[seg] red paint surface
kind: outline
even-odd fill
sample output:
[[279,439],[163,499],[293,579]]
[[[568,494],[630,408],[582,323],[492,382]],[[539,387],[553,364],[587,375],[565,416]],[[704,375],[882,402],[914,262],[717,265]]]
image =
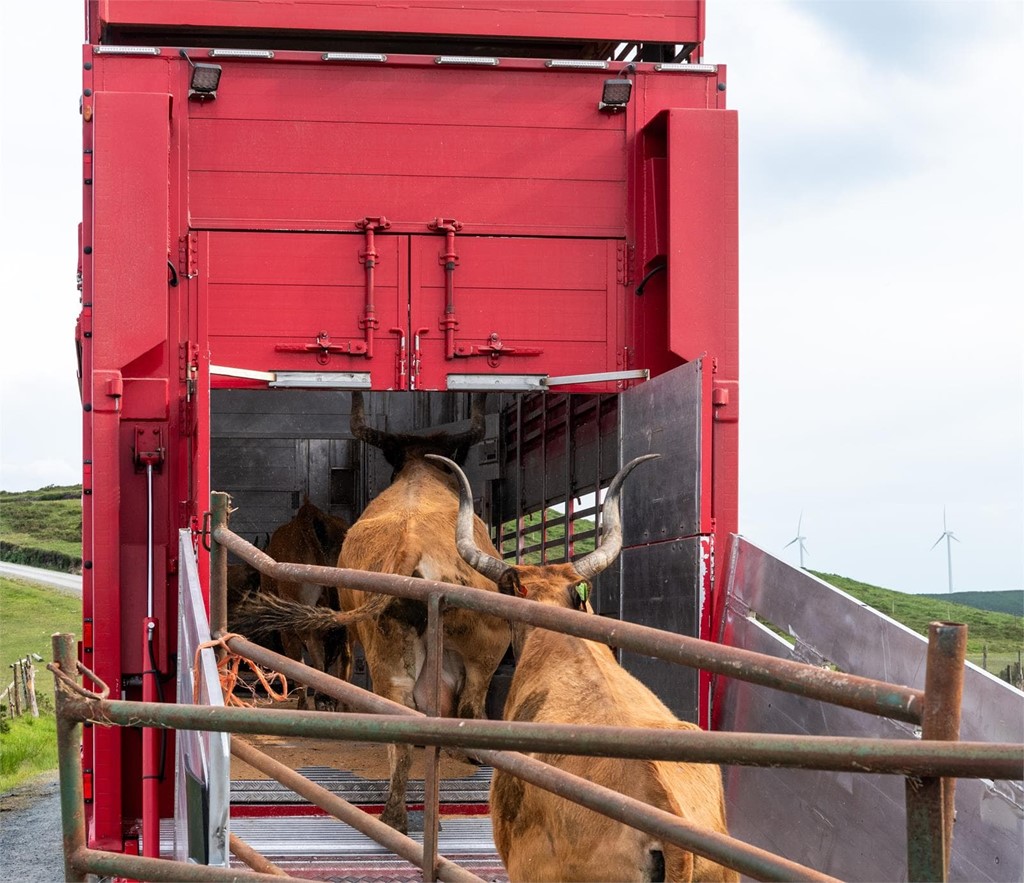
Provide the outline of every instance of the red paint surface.
[[[449,374],[577,374],[647,367],[654,375],[704,354],[707,413],[702,529],[718,554],[736,524],[738,379],[735,115],[722,109],[724,70],[708,75],[655,73],[651,64],[637,65],[633,100],[623,114],[598,112],[601,83],[619,71],[555,71],[538,59],[504,59],[498,68],[441,68],[429,56],[394,55],[385,65],[324,64],[318,51],[281,50],[273,61],[226,60],[218,96],[210,102],[188,100],[189,67],[173,40],[156,56],[83,55],[83,214],[81,232],[82,310],[78,330],[83,378],[83,659],[118,695],[139,698],[138,678],[147,666],[137,634],[145,615],[147,479],[136,467],[137,440],[155,432],[167,440],[165,457],[154,475],[154,615],[160,624],[158,670],[167,696],[176,653],[177,530],[196,527],[209,503],[209,365],[261,370],[370,371],[373,389],[445,388]],[[88,0],[90,35],[97,40],[104,22],[170,35],[181,24],[217,31],[237,26],[360,30],[592,39],[703,40],[703,5],[693,2],[551,2],[543,14],[488,0],[405,4],[352,0],[305,4],[264,0]],[[133,731],[87,727],[83,758],[94,782],[87,820],[90,846],[118,850],[141,815],[142,740]],[[365,341],[366,273],[359,257],[367,242],[356,222],[384,215],[392,226],[376,234],[373,358],[356,350]],[[452,354],[445,349],[445,238],[428,226],[437,217],[460,221],[454,240]],[[317,338],[324,332],[341,349],[318,362]],[[172,814],[170,774],[160,786],[160,813]],[[635,286],[660,261],[669,264],[637,297]],[[215,377],[217,385],[263,385]],[[200,551],[200,571],[206,585],[207,555]]]

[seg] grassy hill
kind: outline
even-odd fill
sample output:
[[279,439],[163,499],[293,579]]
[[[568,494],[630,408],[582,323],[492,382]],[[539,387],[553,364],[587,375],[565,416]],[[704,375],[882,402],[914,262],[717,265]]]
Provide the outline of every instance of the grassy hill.
[[0,491],[0,560],[74,573],[81,571],[81,537],[82,523],[81,502],[82,486],[49,486],[35,491],[17,492]]
[[1006,590],[985,592],[967,591],[948,593],[925,594],[920,596],[942,602],[950,602],[984,610],[1011,614],[1017,616],[1024,616],[1024,590]]
[[[1024,616],[994,611],[951,601],[947,595],[934,596],[907,594],[867,584],[834,574],[812,571],[816,576],[923,635],[927,634],[928,624],[933,621],[953,621],[965,623],[968,627],[967,659],[996,673],[1019,661],[1019,655],[1024,649]],[[1010,594],[1001,592],[989,593],[956,593],[965,596],[965,600],[976,600],[978,596]]]

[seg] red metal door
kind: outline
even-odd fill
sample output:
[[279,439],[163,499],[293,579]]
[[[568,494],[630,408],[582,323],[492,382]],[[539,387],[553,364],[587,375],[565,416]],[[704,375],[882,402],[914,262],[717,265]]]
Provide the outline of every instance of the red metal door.
[[[369,372],[373,389],[402,389],[401,361],[408,324],[407,237],[384,235],[378,230],[372,237],[356,231],[351,234],[326,233],[208,232],[199,235],[200,300],[207,305],[207,335],[212,366],[261,372]],[[212,386],[252,385],[252,381],[213,373]]]
[[[563,376],[601,373],[626,369],[623,311],[624,247],[618,240],[561,238],[465,236],[441,229],[437,235],[344,234],[206,231],[198,236],[200,301],[205,304],[213,387],[261,384],[217,371],[369,372],[372,389],[447,389],[452,375],[480,375],[484,381],[503,375]],[[372,253],[373,267],[367,270],[367,255]]]
[[413,375],[417,389],[447,389],[450,375],[575,375],[621,370],[624,349],[622,307],[623,301],[624,246],[618,240],[594,239],[469,236],[458,232],[453,235],[410,237],[410,304]]

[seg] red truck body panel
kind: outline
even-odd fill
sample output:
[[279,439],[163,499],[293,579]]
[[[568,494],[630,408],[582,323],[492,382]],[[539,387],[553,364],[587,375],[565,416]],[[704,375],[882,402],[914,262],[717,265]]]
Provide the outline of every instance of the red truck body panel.
[[[83,63],[83,184],[81,345],[84,464],[84,661],[118,694],[138,699],[146,660],[140,629],[147,612],[147,461],[154,464],[154,617],[159,621],[157,669],[166,677],[176,665],[177,530],[198,527],[210,495],[210,387],[265,386],[266,382],[218,373],[218,366],[251,371],[368,371],[372,390],[447,389],[461,375],[576,375],[647,368],[653,376],[703,356],[709,370],[701,528],[719,549],[736,525],[738,379],[736,117],[724,108],[725,69],[659,70],[656,62],[609,61],[607,68],[558,68],[543,58],[501,54],[496,65],[439,65],[431,53],[388,51],[386,62],[334,62],[304,45],[346,39],[372,51],[380,39],[465,40],[466,54],[482,43],[551,45],[551,59],[631,41],[690,45],[695,63],[704,34],[702,2],[429,2],[277,2],[261,0],[89,0]],[[90,845],[120,850],[139,814],[140,738],[131,730],[87,728],[85,758],[95,786],[88,813]],[[217,63],[223,70],[216,98],[189,98],[192,63]],[[597,109],[606,78],[631,78],[634,94],[621,113]],[[274,58],[210,57],[210,47],[274,44]],[[581,391],[616,392],[636,380],[582,386]],[[161,790],[161,811],[171,814],[170,776]],[[368,299],[366,257],[375,252],[372,297]],[[371,242],[361,221],[381,219]]]

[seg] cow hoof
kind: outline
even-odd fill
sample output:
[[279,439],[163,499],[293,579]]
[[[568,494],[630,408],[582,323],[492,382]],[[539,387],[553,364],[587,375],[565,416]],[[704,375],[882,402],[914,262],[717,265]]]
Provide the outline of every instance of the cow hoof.
[[380,817],[380,820],[400,833],[404,834],[408,834],[408,817],[404,807],[400,810],[395,810],[386,806]]
[[315,697],[315,706],[317,711],[331,712],[335,712],[339,710],[339,703],[331,697],[326,695],[318,694]]

